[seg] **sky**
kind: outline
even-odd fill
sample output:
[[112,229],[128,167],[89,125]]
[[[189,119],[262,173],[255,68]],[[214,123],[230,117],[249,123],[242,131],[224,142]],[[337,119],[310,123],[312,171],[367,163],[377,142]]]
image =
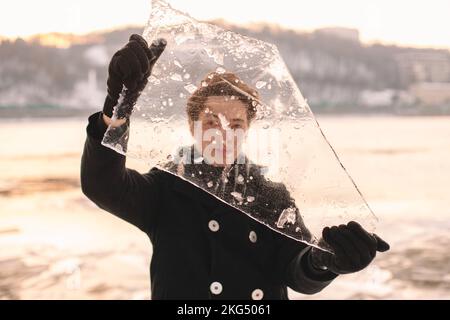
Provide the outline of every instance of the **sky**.
[[[252,0],[169,0],[172,6],[183,11],[200,20],[221,19],[232,22],[243,24],[258,22],[266,22],[301,30],[312,30],[317,28],[339,26],[359,29],[362,40],[367,43],[376,42],[423,47],[433,47],[450,48],[450,0],[278,0],[274,1]],[[129,0],[123,1],[101,0],[19,0],[7,1],[0,2],[0,36],[15,37],[25,37],[39,33],[58,32],[82,34],[98,30],[110,29],[128,25],[144,25],[148,18],[151,6],[151,0]]]

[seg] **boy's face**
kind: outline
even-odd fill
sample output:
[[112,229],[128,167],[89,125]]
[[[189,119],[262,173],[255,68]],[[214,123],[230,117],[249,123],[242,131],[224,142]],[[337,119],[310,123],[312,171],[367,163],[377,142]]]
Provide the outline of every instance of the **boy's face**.
[[197,122],[191,124],[191,131],[196,141],[197,146],[201,146],[203,157],[211,164],[218,166],[224,166],[233,164],[241,150],[242,145],[249,126],[247,115],[247,108],[246,104],[239,100],[228,96],[211,96],[206,100],[205,107],[200,113]]

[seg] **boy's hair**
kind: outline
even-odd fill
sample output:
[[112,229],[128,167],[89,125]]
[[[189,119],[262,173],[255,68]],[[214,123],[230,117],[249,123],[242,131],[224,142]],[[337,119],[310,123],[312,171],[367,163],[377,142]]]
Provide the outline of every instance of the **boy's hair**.
[[187,104],[187,113],[190,120],[194,121],[198,120],[200,112],[202,112],[208,97],[213,96],[233,96],[238,100],[242,101],[247,107],[247,118],[249,122],[256,116],[256,106],[258,105],[259,95],[257,91],[246,84],[234,74],[230,72],[222,73],[212,72],[206,76],[204,80],[201,83],[199,87],[189,98]]

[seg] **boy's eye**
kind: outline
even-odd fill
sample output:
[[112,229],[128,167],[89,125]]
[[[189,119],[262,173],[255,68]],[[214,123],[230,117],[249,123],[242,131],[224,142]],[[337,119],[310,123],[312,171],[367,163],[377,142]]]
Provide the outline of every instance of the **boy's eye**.
[[231,128],[234,129],[241,129],[242,127],[242,125],[240,124],[235,124],[231,125]]
[[219,123],[217,121],[213,120],[208,120],[207,122],[206,120],[206,125],[209,126],[215,126]]

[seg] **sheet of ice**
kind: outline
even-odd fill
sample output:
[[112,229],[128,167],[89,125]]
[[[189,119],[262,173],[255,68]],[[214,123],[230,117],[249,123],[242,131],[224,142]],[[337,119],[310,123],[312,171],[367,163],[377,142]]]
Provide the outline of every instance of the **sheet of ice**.
[[[151,14],[143,35],[149,43],[158,38],[165,38],[169,44],[156,64],[149,82],[139,99],[130,120],[120,128],[109,128],[104,137],[103,144],[121,153],[147,162],[149,166],[157,166],[188,181],[272,229],[296,240],[316,245],[325,226],[337,225],[354,220],[360,222],[367,230],[373,230],[376,218],[320,129],[311,110],[291,76],[277,49],[274,45],[229,31],[212,24],[198,22],[187,14],[176,10],[164,1],[153,1]],[[228,147],[236,137],[214,137],[205,148],[199,141],[205,141],[204,137],[196,135],[196,124],[190,121],[186,109],[188,103],[199,106],[205,118],[215,115],[207,106],[210,96],[222,98],[221,106],[230,106],[230,111],[240,102],[254,117],[248,129],[244,128],[243,141],[237,143],[237,153],[229,152]],[[231,115],[217,113],[217,126],[215,133],[235,132]],[[222,153],[233,160],[221,166],[211,162],[211,157]],[[198,93],[209,91],[211,95],[205,97]],[[206,150],[216,150],[208,156]],[[218,80],[222,91],[217,91]]]

